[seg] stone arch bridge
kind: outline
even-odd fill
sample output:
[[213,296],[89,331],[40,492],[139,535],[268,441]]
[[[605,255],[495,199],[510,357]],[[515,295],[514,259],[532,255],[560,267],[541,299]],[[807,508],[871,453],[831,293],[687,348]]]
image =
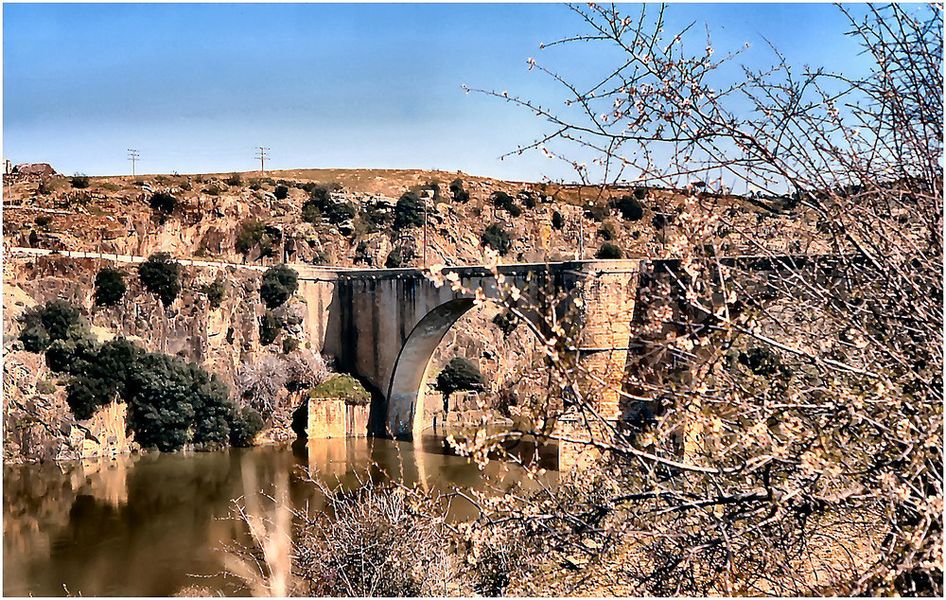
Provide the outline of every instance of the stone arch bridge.
[[384,398],[382,415],[375,415],[378,432],[406,440],[425,429],[423,405],[424,384],[432,355],[450,328],[477,304],[476,289],[481,293],[480,300],[497,298],[504,286],[517,286],[527,298],[547,297],[537,291],[550,292],[558,299],[555,310],[560,317],[568,311],[574,332],[578,333],[578,356],[589,370],[609,384],[597,397],[599,415],[616,420],[620,385],[626,363],[640,260],[595,261],[502,265],[495,269],[505,283],[497,285],[497,274],[484,267],[446,267],[442,272],[460,285],[438,284],[418,269],[393,269],[341,270],[294,265],[300,275],[300,292],[306,297],[310,313],[309,331],[324,354],[334,356],[339,369],[356,375]]

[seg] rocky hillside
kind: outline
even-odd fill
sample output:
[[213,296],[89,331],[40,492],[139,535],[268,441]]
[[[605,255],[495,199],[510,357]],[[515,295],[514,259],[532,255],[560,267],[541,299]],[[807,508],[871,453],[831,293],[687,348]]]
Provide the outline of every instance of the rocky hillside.
[[[488,226],[495,224],[509,235],[510,245],[505,262],[525,262],[592,257],[605,240],[617,244],[627,256],[652,257],[674,255],[675,230],[684,225],[677,218],[683,204],[682,195],[663,190],[601,190],[597,188],[501,181],[458,173],[411,170],[297,170],[272,172],[210,175],[25,179],[4,181],[4,240],[7,245],[142,255],[164,250],[178,257],[267,264],[283,260],[343,266],[417,266],[423,264],[423,220],[399,224],[392,218],[397,202],[406,192],[414,191],[428,206],[428,264],[475,264],[481,262],[481,239]],[[737,197],[701,194],[693,211],[718,218],[709,236],[730,253],[755,252],[740,231],[770,230],[775,248],[787,248],[810,223],[801,215],[779,214]],[[304,207],[317,187],[327,190],[330,207],[307,213]],[[617,205],[624,196],[633,196],[640,207],[638,215]],[[463,189],[458,194],[450,184],[459,180]],[[388,261],[395,248],[399,260]]]

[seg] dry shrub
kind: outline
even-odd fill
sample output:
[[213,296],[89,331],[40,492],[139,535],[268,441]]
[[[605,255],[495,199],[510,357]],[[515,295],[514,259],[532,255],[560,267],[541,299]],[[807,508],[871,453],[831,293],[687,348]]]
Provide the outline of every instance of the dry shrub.
[[441,596],[456,593],[455,563],[443,515],[430,500],[417,501],[418,496],[402,487],[376,484],[368,480],[354,490],[332,489],[315,481],[326,497],[326,508],[305,519],[294,549],[294,570],[302,595],[366,597],[381,596]]

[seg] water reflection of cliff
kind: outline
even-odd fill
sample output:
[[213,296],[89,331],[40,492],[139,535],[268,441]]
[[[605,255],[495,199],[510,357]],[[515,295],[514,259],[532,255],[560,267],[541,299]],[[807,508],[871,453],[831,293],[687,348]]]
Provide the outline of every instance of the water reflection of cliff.
[[[248,494],[271,493],[276,479],[289,473],[289,498],[294,507],[318,511],[323,503],[307,477],[316,477],[331,485],[355,486],[369,476],[377,480],[396,479],[408,485],[419,483],[433,491],[482,485],[481,473],[464,459],[445,452],[441,448],[387,440],[363,438],[320,440],[294,445],[291,451],[274,447],[206,453],[126,456],[113,461],[90,461],[60,465],[29,465],[3,468],[4,590],[8,595],[171,595],[191,585],[231,594],[245,593],[242,582],[222,574],[222,550],[236,543],[249,543],[246,525],[232,516],[233,500]],[[502,487],[516,485],[519,477],[492,463],[486,472]],[[244,490],[244,471],[252,470],[254,490]]]

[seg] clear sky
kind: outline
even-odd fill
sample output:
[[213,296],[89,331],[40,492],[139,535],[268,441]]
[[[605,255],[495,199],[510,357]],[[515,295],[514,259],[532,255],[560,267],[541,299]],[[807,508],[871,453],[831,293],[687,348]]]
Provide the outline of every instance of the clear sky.
[[[461,91],[461,84],[514,92],[548,102],[563,96],[554,83],[527,68],[526,59],[534,56],[573,73],[597,56],[539,49],[539,43],[584,30],[581,21],[563,5],[279,5],[267,4],[169,5],[118,5],[6,4],[3,8],[3,155],[15,162],[51,162],[61,173],[127,174],[126,148],[140,150],[139,172],[220,172],[255,169],[254,146],[270,146],[271,168],[335,167],[434,168],[523,180],[566,176],[561,167],[537,154],[498,161],[501,154],[531,140],[543,126],[536,117],[497,100]],[[747,41],[753,46],[739,61],[755,67],[772,64],[774,58],[763,41],[767,38],[795,64],[828,65],[841,70],[857,68],[856,45],[841,38],[847,24],[837,8],[823,4],[680,4],[669,7],[669,29],[693,21],[708,26],[718,50],[735,49]]]

